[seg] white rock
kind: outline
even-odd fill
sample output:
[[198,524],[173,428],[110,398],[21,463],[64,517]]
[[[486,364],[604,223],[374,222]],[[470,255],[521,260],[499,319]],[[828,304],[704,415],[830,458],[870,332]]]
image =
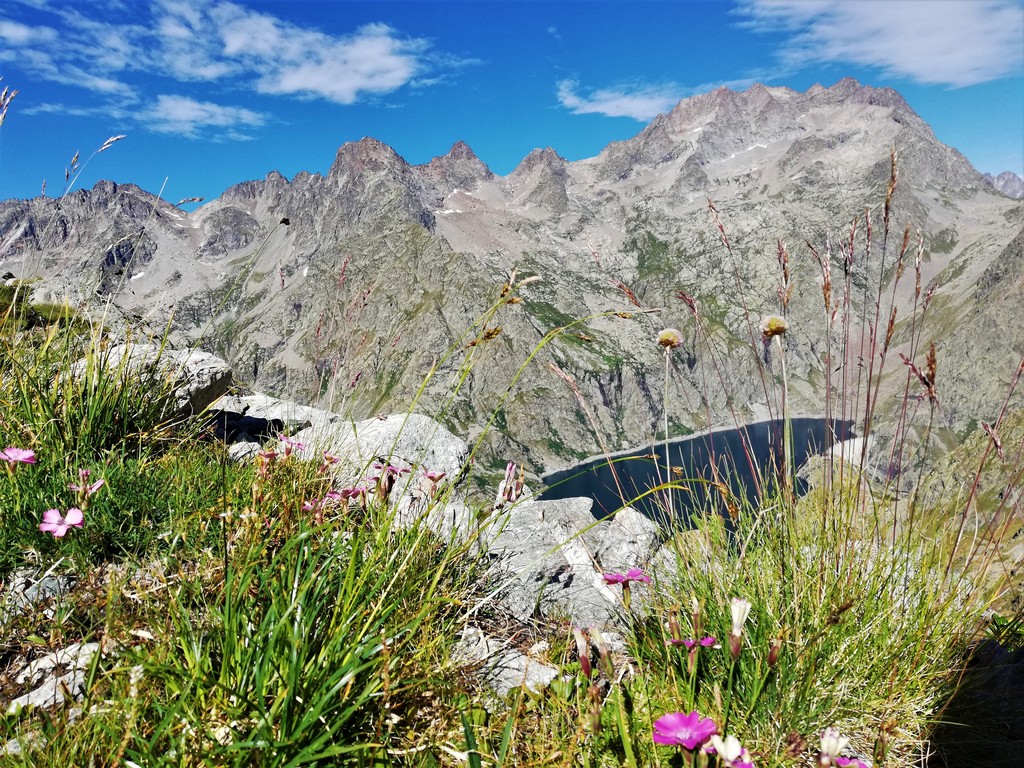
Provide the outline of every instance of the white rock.
[[480,628],[466,627],[453,653],[455,660],[466,666],[479,666],[479,674],[484,682],[498,697],[503,697],[513,690],[522,687],[534,692],[542,690],[558,677],[559,671],[553,666],[530,657],[511,647],[507,643],[487,636]]

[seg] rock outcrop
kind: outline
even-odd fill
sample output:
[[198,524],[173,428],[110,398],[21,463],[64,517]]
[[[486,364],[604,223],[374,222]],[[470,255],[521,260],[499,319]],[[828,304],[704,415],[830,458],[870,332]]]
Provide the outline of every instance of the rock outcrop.
[[[661,541],[660,526],[629,507],[599,522],[591,512],[593,500],[581,497],[540,502],[522,490],[507,503],[480,511],[480,502],[473,502],[462,485],[469,468],[470,446],[435,420],[416,413],[352,422],[328,411],[253,394],[221,396],[211,407],[221,428],[219,439],[248,446],[271,426],[281,430],[269,437],[268,446],[280,446],[284,437],[296,458],[319,462],[331,456],[330,471],[336,488],[362,488],[378,500],[394,505],[396,526],[424,525],[445,541],[472,542],[491,562],[489,578],[494,584],[494,598],[503,610],[522,621],[538,618],[566,618],[579,625],[615,626],[622,614],[621,593],[604,583],[604,572],[624,571],[651,561]],[[380,477],[392,473],[386,491],[381,491]],[[248,422],[249,432],[237,426]]]
[[166,393],[177,417],[185,417],[202,413],[229,389],[232,381],[232,370],[225,361],[209,353],[198,350],[174,350],[154,344],[121,344],[96,353],[92,357],[78,361],[71,367],[74,376],[117,376],[126,381],[136,381],[142,386],[149,386]]

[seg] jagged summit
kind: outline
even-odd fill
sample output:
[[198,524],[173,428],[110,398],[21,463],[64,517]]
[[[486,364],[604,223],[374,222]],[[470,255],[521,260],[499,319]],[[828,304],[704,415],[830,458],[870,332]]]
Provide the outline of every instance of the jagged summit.
[[246,181],[229,187],[220,197],[225,200],[230,199],[253,201],[272,191],[279,192],[288,186],[289,182],[279,171],[271,170],[263,180]]
[[475,154],[468,144],[458,140],[445,155],[433,158],[429,163],[415,167],[428,183],[433,185],[439,200],[456,189],[471,189],[481,182],[493,178],[494,174]]
[[346,174],[357,174],[371,170],[385,170],[400,171],[409,167],[405,160],[390,146],[372,137],[365,137],[357,141],[344,143],[338,150],[334,161],[327,175],[328,180],[333,181]]
[[527,155],[511,173],[509,177],[515,177],[527,174],[539,168],[545,169],[553,173],[558,173],[564,170],[568,162],[565,158],[561,157],[552,147],[534,149]]
[[984,178],[991,186],[1009,197],[1019,199],[1024,198],[1024,178],[1011,171],[1004,171],[996,176],[986,173]]
[[552,214],[561,214],[567,212],[569,197],[567,187],[569,162],[548,146],[543,149],[533,149],[506,178],[506,190],[518,205],[543,208]]
[[455,160],[478,161],[477,157],[469,145],[459,139],[444,157],[451,160]]
[[[649,171],[665,167],[678,176],[670,188],[673,193],[695,192],[715,186],[716,166],[721,166],[718,178],[738,172],[762,175],[761,169],[780,163],[789,167],[790,174],[800,174],[800,168],[816,159],[821,152],[832,152],[840,172],[859,167],[864,157],[883,157],[893,145],[903,151],[903,170],[922,182],[978,189],[984,182],[966,159],[956,151],[938,143],[931,130],[896,90],[863,85],[852,78],[845,78],[827,88],[816,84],[804,92],[756,84],[741,92],[724,87],[681,100],[669,113],[660,115],[632,139],[611,144],[593,161],[599,178],[605,182],[645,177]],[[868,177],[861,177],[864,184],[872,183]]]

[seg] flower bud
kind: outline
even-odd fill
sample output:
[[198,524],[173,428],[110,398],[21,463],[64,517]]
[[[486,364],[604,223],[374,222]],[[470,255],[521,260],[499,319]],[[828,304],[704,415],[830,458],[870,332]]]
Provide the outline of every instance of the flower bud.
[[575,639],[581,670],[587,679],[592,679],[593,673],[590,658],[590,646],[582,629],[578,627],[573,626],[573,634]]
[[734,660],[738,659],[742,648],[742,642],[739,636],[730,634],[729,641],[730,652],[733,659]]
[[600,664],[602,668],[609,680],[614,680],[614,667],[611,658],[610,651],[600,631],[595,628],[591,628],[591,636],[598,650]]
[[659,333],[657,339],[657,343],[668,350],[678,348],[682,343],[682,336],[679,330],[672,328],[666,328]]
[[771,339],[772,337],[785,335],[789,328],[788,323],[785,318],[778,316],[769,316],[764,318],[761,325],[762,335],[765,340]]

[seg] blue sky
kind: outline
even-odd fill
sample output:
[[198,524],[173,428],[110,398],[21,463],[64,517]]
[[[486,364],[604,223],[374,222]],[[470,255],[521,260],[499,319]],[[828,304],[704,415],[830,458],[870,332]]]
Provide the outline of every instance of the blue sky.
[[[340,0],[3,0],[0,11],[0,88],[18,89],[0,131],[0,199],[37,196],[45,179],[47,195],[61,195],[70,160],[79,151],[81,171],[74,188],[89,187],[101,178],[135,183],[170,200],[217,196],[229,185],[277,170],[289,177],[302,170],[325,173],[341,143],[373,135],[413,163],[427,162],[462,139],[498,174],[507,174],[532,148],[550,146],[570,161],[593,156],[609,142],[634,136],[658,113],[669,111],[679,99],[724,85],[741,91],[756,81],[803,90],[817,82],[829,86],[845,76],[899,90],[942,140],[960,150],[983,172],[1024,171],[1024,0],[750,0],[690,2],[601,1],[347,2]],[[127,137],[93,156],[109,137]]]

